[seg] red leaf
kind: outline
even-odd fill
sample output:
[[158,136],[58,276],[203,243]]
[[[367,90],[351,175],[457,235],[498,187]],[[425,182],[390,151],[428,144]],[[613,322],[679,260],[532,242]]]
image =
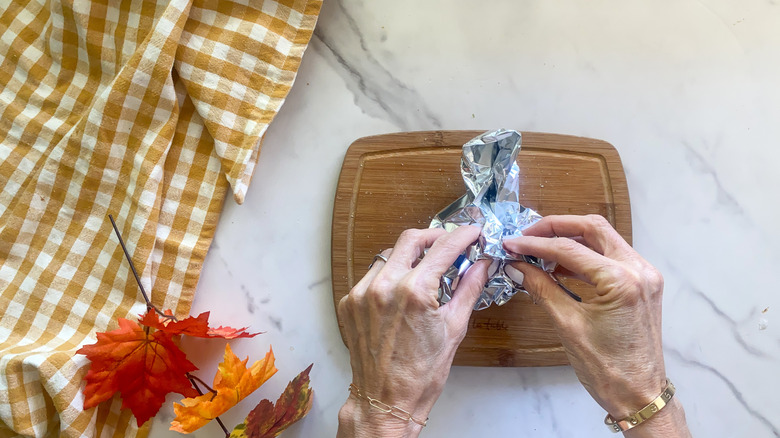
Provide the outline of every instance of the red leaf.
[[165,332],[171,335],[178,335],[185,334],[189,336],[200,337],[206,337],[207,333],[209,329],[208,324],[208,320],[209,312],[201,313],[197,318],[190,316],[185,319],[178,321],[169,320],[161,321],[157,313],[151,308],[147,313],[141,316],[140,323],[146,326],[154,328]]
[[209,338],[214,338],[218,337],[226,339],[245,338],[250,338],[262,333],[263,332],[253,333],[249,333],[245,331],[249,328],[245,327],[237,329],[230,327],[225,327],[221,326],[217,328],[210,328],[207,334]]
[[245,436],[249,438],[271,438],[276,437],[287,428],[304,417],[311,408],[313,400],[313,392],[309,386],[309,373],[312,368],[312,364],[292,380],[274,405],[268,400],[262,400],[247,416],[245,422],[236,426],[231,436]]
[[119,329],[103,333],[97,333],[97,342],[80,348],[76,353],[85,355],[92,362],[86,378],[84,409],[92,408],[119,392],[123,400],[122,407],[132,410],[139,427],[157,413],[167,394],[171,392],[176,392],[188,397],[198,396],[185,374],[197,369],[174,343],[170,334],[159,330],[149,335],[138,323],[119,317]]
[[255,438],[266,437],[268,433],[274,426],[277,421],[273,402],[263,398],[258,404],[247,416],[245,421],[247,429],[247,438]]
[[194,337],[209,338],[220,338],[229,339],[253,337],[261,333],[250,333],[246,332],[247,327],[237,329],[230,327],[219,327],[215,329],[208,326],[209,312],[204,312],[196,317],[191,316],[179,321],[160,321],[159,317],[154,310],[149,310],[141,319],[141,323],[149,327],[164,331],[172,335],[186,335]]

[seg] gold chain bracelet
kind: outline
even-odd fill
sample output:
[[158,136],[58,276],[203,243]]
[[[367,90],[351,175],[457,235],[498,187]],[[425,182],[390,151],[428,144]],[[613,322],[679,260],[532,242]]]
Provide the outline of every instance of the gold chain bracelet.
[[615,433],[628,430],[633,428],[650,418],[661,410],[671,401],[675,393],[675,387],[667,377],[666,382],[666,386],[661,394],[654,400],[646,406],[637,412],[627,417],[620,420],[616,420],[608,413],[604,421],[611,431]]
[[423,427],[427,425],[428,418],[422,421],[413,417],[411,413],[396,406],[388,405],[374,398],[362,393],[358,387],[351,383],[349,387],[349,392],[359,399],[368,401],[370,406],[395,417],[408,422],[411,421]]

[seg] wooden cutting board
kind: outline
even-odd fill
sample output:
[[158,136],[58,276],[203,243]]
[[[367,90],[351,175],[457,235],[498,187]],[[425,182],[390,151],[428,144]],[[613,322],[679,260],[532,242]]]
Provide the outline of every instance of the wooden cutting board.
[[[461,145],[485,131],[430,131],[391,134],[361,138],[354,142],[346,153],[337,188],[332,227],[332,276],[334,305],[342,298],[365,273],[375,254],[392,246],[401,232],[408,228],[427,228],[434,214],[466,192],[460,173]],[[562,214],[600,214],[607,218],[630,244],[632,231],[629,199],[624,171],[618,154],[613,146],[601,140],[553,134],[522,132],[522,150],[517,158],[521,173],[520,202],[543,215]],[[494,306],[472,314],[468,332],[455,357],[454,365],[487,366],[546,366],[567,364],[565,353],[546,313],[521,292],[502,307]],[[575,293],[591,286],[568,278],[564,283]],[[339,327],[343,334],[343,323],[339,320]]]

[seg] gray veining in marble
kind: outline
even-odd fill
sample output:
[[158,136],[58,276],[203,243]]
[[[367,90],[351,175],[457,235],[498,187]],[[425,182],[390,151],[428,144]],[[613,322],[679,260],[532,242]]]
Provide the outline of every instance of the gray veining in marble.
[[[426,105],[419,93],[400,80],[373,55],[357,21],[342,0],[332,0],[334,7],[324,8],[319,24],[315,30],[312,46],[326,57],[342,77],[354,96],[355,104],[365,111],[369,116],[389,118],[400,130],[409,131],[441,128],[441,122]],[[380,41],[386,37],[383,31]],[[360,10],[361,6],[352,4]]]

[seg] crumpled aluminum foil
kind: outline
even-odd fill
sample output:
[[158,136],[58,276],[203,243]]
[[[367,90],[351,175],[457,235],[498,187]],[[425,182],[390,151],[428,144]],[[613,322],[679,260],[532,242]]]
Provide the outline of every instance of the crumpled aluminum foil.
[[515,161],[521,146],[521,135],[518,131],[499,129],[481,135],[464,144],[461,162],[461,173],[468,192],[438,213],[431,222],[430,228],[442,228],[450,232],[458,227],[466,225],[481,225],[482,231],[479,240],[468,248],[442,276],[439,289],[439,303],[443,304],[449,301],[460,277],[479,259],[493,259],[488,279],[474,309],[483,310],[493,304],[503,305],[519,291],[526,292],[521,285],[515,283],[505,272],[506,263],[513,261],[524,261],[550,272],[555,269],[555,264],[534,257],[507,253],[503,247],[503,240],[521,236],[523,230],[541,219],[541,215],[519,203],[519,167]]

